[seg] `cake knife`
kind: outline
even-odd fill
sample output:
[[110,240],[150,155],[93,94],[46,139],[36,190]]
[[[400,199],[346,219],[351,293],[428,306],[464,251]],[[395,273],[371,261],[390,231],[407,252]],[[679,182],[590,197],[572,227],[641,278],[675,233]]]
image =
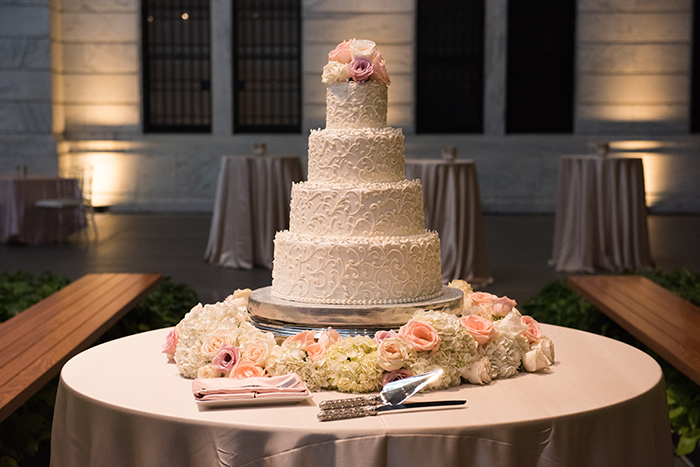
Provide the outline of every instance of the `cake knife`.
[[395,406],[403,403],[410,397],[432,382],[438,379],[443,373],[443,369],[438,369],[433,371],[391,382],[386,384],[380,393],[376,395],[362,396],[350,398],[325,400],[319,403],[319,409],[324,410],[337,409],[367,406]]
[[369,405],[322,410],[317,414],[317,418],[321,421],[329,421],[362,417],[369,416],[373,416],[386,411],[414,409],[419,408],[430,407],[449,406],[464,405],[467,400],[441,400],[439,401],[429,401],[392,405]]

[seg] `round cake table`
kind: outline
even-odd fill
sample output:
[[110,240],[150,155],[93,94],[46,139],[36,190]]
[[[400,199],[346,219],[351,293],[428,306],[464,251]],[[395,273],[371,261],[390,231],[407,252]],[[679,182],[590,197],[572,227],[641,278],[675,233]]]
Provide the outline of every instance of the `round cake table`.
[[54,417],[51,457],[51,466],[306,466],[499,466],[673,466],[673,458],[664,384],[659,366],[649,356],[625,344],[584,332],[543,324],[543,331],[555,342],[557,363],[546,373],[521,375],[484,386],[467,385],[444,391],[419,394],[411,400],[467,399],[466,407],[389,413],[373,417],[327,422],[316,420],[319,400],[348,396],[324,391],[296,404],[209,409],[196,406],[191,391],[191,381],[180,377],[174,364],[169,364],[159,350],[168,330],[164,329],[131,336],[94,347],[72,358],[62,370]]

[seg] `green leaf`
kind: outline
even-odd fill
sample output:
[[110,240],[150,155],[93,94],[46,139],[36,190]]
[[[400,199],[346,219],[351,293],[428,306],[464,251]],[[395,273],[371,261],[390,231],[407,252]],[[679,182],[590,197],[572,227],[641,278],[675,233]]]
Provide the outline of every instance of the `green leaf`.
[[688,413],[688,420],[690,424],[690,426],[694,429],[698,427],[698,423],[700,422],[700,407],[693,407]]
[[669,412],[669,416],[672,420],[677,418],[686,413],[687,413],[687,409],[683,406],[678,406],[680,407],[676,407]]
[[697,444],[698,438],[692,438],[681,436],[677,445],[676,452],[677,456],[687,455],[691,453],[695,450]]

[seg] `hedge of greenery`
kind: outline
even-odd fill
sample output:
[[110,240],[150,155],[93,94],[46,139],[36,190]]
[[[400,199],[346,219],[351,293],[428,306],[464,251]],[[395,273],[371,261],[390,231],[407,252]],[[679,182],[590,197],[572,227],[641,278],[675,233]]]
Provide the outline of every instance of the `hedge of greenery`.
[[[672,430],[677,441],[676,450],[677,455],[687,455],[693,453],[700,443],[700,387],[620,327],[577,293],[567,287],[564,279],[560,279],[545,286],[538,294],[522,306],[522,311],[541,322],[573,328],[599,334],[622,341],[641,349],[655,358],[662,368],[666,384],[670,418]],[[700,307],[700,275],[680,267],[669,274],[659,271],[637,272]]]
[[[37,453],[47,445],[50,439],[54,405],[59,378],[55,378],[0,424],[0,467],[14,467],[31,465]],[[103,335],[98,343],[141,332],[175,325],[199,301],[196,292],[184,285],[173,284],[170,278],[165,278],[161,284],[122,319]],[[69,280],[57,275],[47,272],[37,275],[20,271],[12,273],[0,273],[0,322],[7,320],[68,284]]]

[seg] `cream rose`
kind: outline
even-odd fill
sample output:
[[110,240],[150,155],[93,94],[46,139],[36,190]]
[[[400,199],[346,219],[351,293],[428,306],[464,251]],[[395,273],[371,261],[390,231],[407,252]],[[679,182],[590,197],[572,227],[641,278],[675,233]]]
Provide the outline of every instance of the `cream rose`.
[[517,304],[515,300],[510,299],[506,296],[494,298],[492,305],[492,311],[495,316],[499,316],[503,317],[508,315]]
[[340,83],[346,81],[350,78],[350,73],[349,69],[348,64],[335,61],[333,61],[326,64],[323,69],[322,78],[322,83],[327,84]]
[[235,378],[240,378],[257,377],[264,376],[265,370],[262,368],[249,361],[239,361],[233,368],[228,377]]
[[403,339],[396,337],[383,339],[379,344],[378,349],[379,358],[378,356],[377,365],[386,371],[390,372],[402,368],[408,356],[409,350],[406,343]]
[[477,315],[468,315],[460,319],[461,322],[477,343],[478,345],[483,346],[489,343],[495,336],[496,332],[492,322],[489,320]]
[[364,58],[371,61],[374,57],[376,46],[375,42],[368,40],[354,40],[350,45],[351,50],[353,59],[360,58]]
[[413,319],[412,319],[399,329],[399,335],[406,343],[410,349],[418,351],[429,351],[437,349],[441,340],[436,330],[431,324]]
[[336,48],[328,54],[329,61],[334,61],[343,63],[347,64],[353,59],[352,54],[351,45],[355,42],[355,38],[348,41],[344,41],[336,46]]
[[536,347],[540,348],[545,355],[552,365],[556,362],[555,357],[554,345],[550,338],[543,336],[540,341],[536,345]]
[[241,346],[241,357],[243,360],[250,361],[256,364],[256,365],[264,367],[271,352],[271,344],[267,339],[259,338],[246,341]]
[[539,347],[536,347],[531,350],[525,353],[523,357],[523,366],[527,372],[534,372],[549,369],[552,362],[548,359],[543,350]]
[[216,378],[222,376],[222,372],[217,369],[211,365],[207,365],[200,367],[197,371],[197,378]]
[[178,332],[176,328],[172,328],[169,332],[163,345],[162,346],[162,353],[165,353],[169,361],[174,361],[174,356],[179,338]]
[[521,316],[521,322],[528,328],[523,332],[523,336],[529,343],[538,343],[542,338],[542,334],[541,329],[537,321],[533,318],[529,316]]
[[322,345],[325,349],[336,343],[341,341],[343,339],[338,332],[329,327],[327,330],[322,331],[318,339],[318,343]]
[[469,382],[473,384],[487,384],[491,382],[492,377],[491,376],[492,368],[488,357],[484,357],[476,361],[470,366],[468,366],[462,374],[462,377]]
[[234,344],[234,336],[228,330],[222,329],[217,329],[205,336],[201,349],[202,354],[212,359],[218,352],[222,345],[227,344]]

